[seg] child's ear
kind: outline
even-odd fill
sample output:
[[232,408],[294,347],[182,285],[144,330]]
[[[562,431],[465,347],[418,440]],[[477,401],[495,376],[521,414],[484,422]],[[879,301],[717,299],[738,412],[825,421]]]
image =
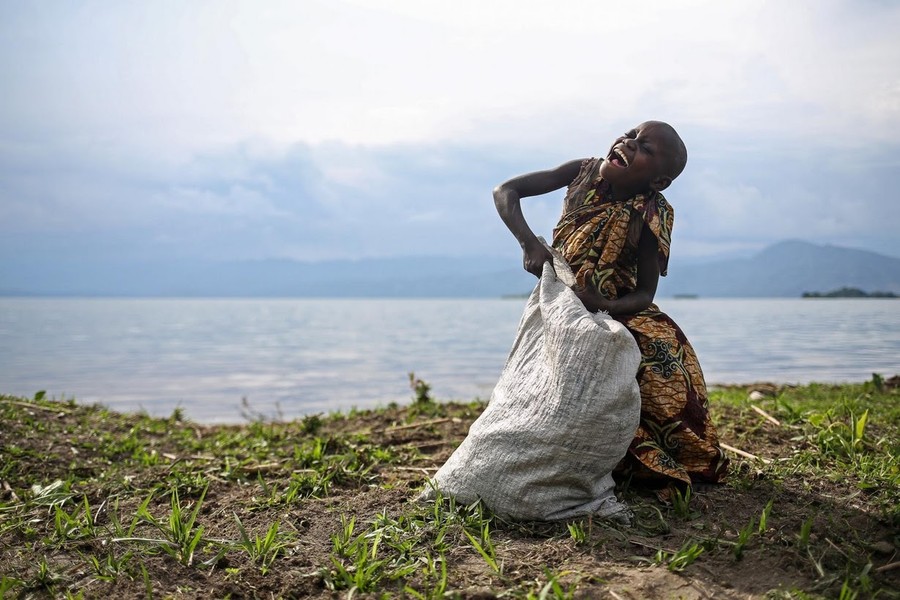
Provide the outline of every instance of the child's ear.
[[667,188],[672,182],[672,178],[668,176],[660,176],[655,179],[651,181],[650,188],[655,191],[660,192]]

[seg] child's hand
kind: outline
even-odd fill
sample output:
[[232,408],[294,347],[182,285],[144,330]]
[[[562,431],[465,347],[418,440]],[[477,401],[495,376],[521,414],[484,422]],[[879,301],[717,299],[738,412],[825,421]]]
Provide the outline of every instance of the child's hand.
[[542,274],[544,264],[548,261],[553,262],[553,255],[544,245],[539,242],[524,249],[523,254],[523,263],[524,269],[538,277]]
[[595,290],[581,286],[577,286],[572,288],[578,298],[589,312],[605,311],[610,313],[611,302],[604,297]]

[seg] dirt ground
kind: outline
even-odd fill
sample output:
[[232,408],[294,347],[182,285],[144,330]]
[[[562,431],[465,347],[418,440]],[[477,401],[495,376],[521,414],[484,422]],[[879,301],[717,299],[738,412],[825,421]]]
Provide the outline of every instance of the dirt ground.
[[[652,495],[628,488],[619,490],[635,511],[635,524],[628,528],[600,522],[541,524],[509,523],[487,515],[495,567],[476,548],[465,524],[446,527],[445,549],[437,555],[440,518],[431,507],[414,502],[426,480],[450,455],[482,408],[476,404],[436,404],[425,409],[403,407],[279,423],[208,427],[178,420],[155,420],[136,415],[118,415],[93,407],[2,397],[0,524],[0,598],[62,597],[355,598],[407,597],[516,598],[812,598],[899,597],[898,520],[883,508],[898,491],[862,489],[855,480],[789,462],[812,438],[797,426],[776,425],[742,403],[716,402],[713,409],[724,441],[757,458],[734,455],[729,483],[697,490],[686,509],[660,504]],[[164,550],[174,508],[172,489],[185,513],[198,509],[193,531],[203,525],[193,561]],[[242,537],[238,522],[257,541],[276,523],[283,542],[268,567],[234,545]],[[313,475],[330,455],[345,457],[327,484],[316,489]],[[356,522],[351,537],[369,536],[357,550],[340,551],[338,541],[351,518]],[[391,523],[407,546],[376,544],[380,522]],[[318,439],[319,464],[303,457],[297,447]],[[311,488],[293,497],[286,495],[292,483],[308,475]],[[368,564],[373,566],[371,586],[361,576]],[[159,523],[140,517],[142,502],[147,510]],[[338,565],[363,584],[353,587]],[[60,511],[74,520],[91,515],[68,527]],[[46,490],[60,480],[59,492]]]

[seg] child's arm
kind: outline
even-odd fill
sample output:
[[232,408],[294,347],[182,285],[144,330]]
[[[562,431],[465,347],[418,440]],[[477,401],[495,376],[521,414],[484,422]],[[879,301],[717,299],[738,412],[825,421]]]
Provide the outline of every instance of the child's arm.
[[657,254],[658,250],[657,239],[648,226],[644,224],[638,246],[638,265],[637,282],[635,290],[615,300],[606,299],[595,289],[580,288],[575,290],[576,294],[588,310],[592,312],[603,310],[612,315],[620,315],[635,314],[649,307],[653,301],[657,287],[660,274]]
[[525,270],[540,277],[545,261],[552,261],[552,256],[529,227],[524,218],[520,204],[520,198],[544,194],[568,186],[579,173],[583,159],[578,159],[566,163],[554,169],[534,172],[516,177],[497,186],[493,191],[494,202],[500,217],[516,238],[523,250],[523,262]]

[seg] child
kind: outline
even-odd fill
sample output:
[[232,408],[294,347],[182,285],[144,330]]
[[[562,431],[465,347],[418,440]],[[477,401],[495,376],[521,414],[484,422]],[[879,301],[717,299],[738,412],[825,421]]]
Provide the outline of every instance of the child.
[[636,482],[657,489],[661,499],[668,499],[673,485],[721,481],[729,463],[719,446],[717,433],[709,417],[706,387],[698,360],[688,340],[677,325],[653,303],[659,276],[666,274],[674,211],[661,193],[683,170],[688,156],[683,141],[669,124],[648,120],[617,139],[604,159],[573,160],[556,168],[522,175],[500,185],[492,192],[498,212],[523,249],[525,269],[539,277],[544,263],[553,257],[527,225],[521,210],[519,198],[538,195],[567,187],[561,219],[553,232],[553,247],[563,254],[576,276],[575,292],[589,311],[604,310],[627,327],[634,336],[643,355],[637,377],[641,393],[641,419],[635,437],[618,470]]

